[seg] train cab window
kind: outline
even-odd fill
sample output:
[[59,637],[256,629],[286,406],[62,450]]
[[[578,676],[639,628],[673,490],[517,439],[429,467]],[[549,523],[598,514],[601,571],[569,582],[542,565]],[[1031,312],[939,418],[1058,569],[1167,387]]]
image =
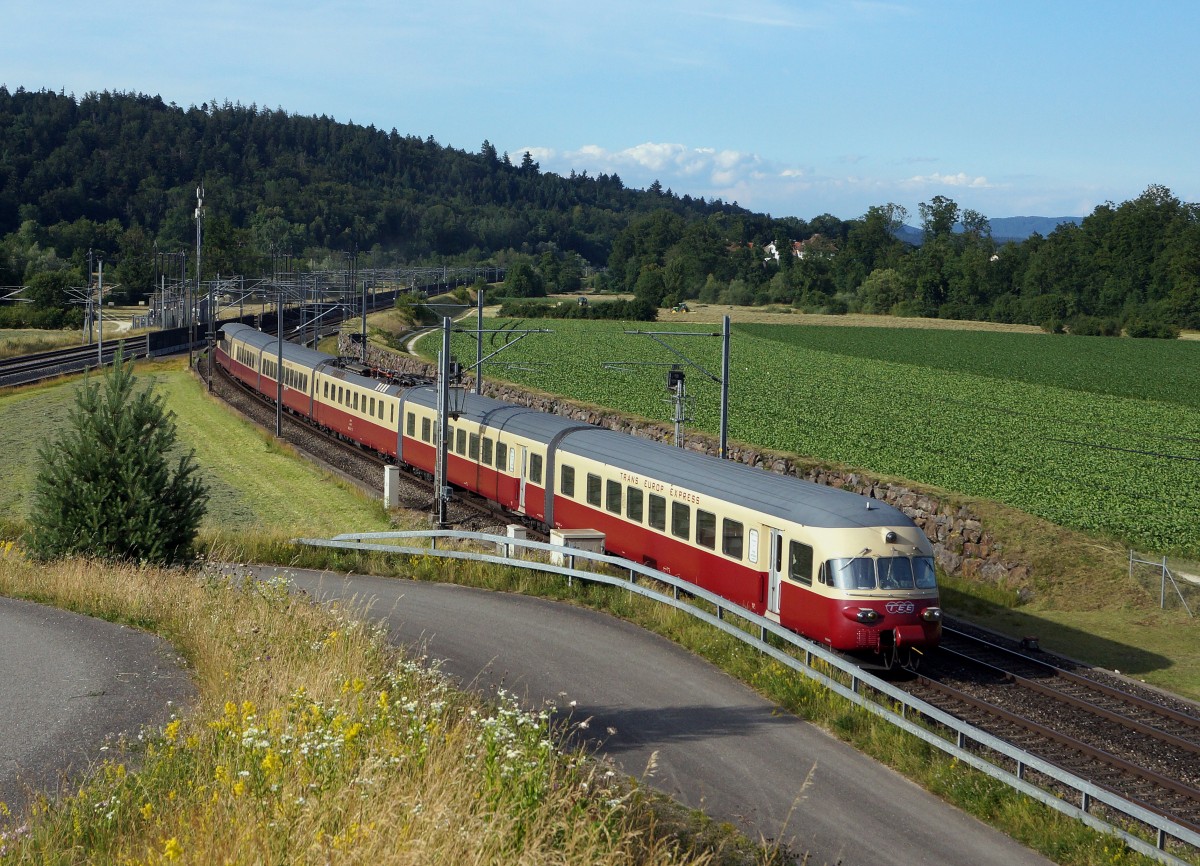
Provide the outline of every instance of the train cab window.
[[811,546],[792,540],[789,547],[789,576],[791,580],[811,586],[813,577],[813,550]]
[[480,461],[483,465],[491,466],[493,459],[494,441],[489,437],[482,438],[482,449]]
[[935,569],[933,557],[913,557],[913,568],[916,587],[919,589],[931,589],[937,586]]
[[876,576],[874,559],[863,557],[830,559],[826,565],[826,579],[839,589],[850,590],[870,590],[876,588]]
[[543,458],[541,454],[531,454],[529,458],[528,477],[529,481],[535,484],[542,484]]
[[468,455],[471,460],[478,461],[479,459],[480,443],[480,436],[476,433],[471,433],[469,436],[468,449]]
[[713,513],[697,509],[696,516],[696,541],[698,545],[711,549],[716,549],[716,517]]
[[648,511],[648,517],[649,525],[653,528],[664,532],[666,528],[666,501],[664,497],[654,494],[649,494]]
[[876,561],[878,586],[882,589],[913,589],[911,562],[907,557],[881,557]]
[[722,522],[722,554],[740,560],[743,553],[744,528],[742,523],[725,518]]
[[467,432],[465,428],[457,428],[455,442],[455,451],[459,454],[465,456],[467,451]]
[[495,465],[498,470],[505,471],[508,457],[508,449],[506,444],[502,442],[497,442],[496,449],[496,458]]
[[588,472],[586,479],[586,500],[589,505],[599,507],[601,503],[601,494],[602,486],[600,476]]
[[406,435],[411,438],[415,436],[416,424],[416,417],[414,412],[408,412],[406,416]]
[[563,464],[560,470],[560,493],[565,496],[574,497],[575,479],[575,472],[574,467]]
[[681,539],[690,539],[691,531],[691,508],[684,503],[673,500],[671,510],[671,528],[672,534]]
[[626,487],[626,515],[628,519],[634,522],[641,523],[643,519],[643,492],[641,488],[631,485]]
[[616,514],[620,514],[622,509],[622,486],[620,482],[610,479],[606,480],[605,501],[605,506],[608,511]]
[[432,420],[428,417],[423,417],[421,420],[421,440],[427,443],[431,442],[432,436]]

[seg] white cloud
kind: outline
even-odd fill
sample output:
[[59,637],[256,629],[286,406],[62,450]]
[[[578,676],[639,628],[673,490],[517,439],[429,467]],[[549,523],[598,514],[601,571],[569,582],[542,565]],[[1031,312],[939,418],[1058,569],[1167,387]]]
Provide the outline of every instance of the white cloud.
[[929,175],[911,177],[904,183],[909,186],[941,186],[960,187],[974,189],[991,189],[995,187],[983,176],[970,176],[962,172],[950,175],[935,172]]
[[527,149],[546,169],[561,172],[585,170],[594,173],[619,174],[633,186],[643,186],[657,178],[667,187],[684,178],[693,194],[714,195],[713,187],[728,187],[743,179],[779,173],[768,165],[758,155],[729,149],[719,150],[709,147],[695,147],[670,142],[645,142],[619,150],[611,150],[592,143],[571,151],[558,152],[548,148],[531,147]]

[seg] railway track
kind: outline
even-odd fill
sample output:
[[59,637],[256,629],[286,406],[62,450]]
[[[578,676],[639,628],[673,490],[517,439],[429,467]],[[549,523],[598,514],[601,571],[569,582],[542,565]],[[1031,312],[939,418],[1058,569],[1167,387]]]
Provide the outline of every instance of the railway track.
[[1066,661],[1020,649],[948,626],[938,651],[927,656],[920,673],[901,685],[917,697],[1039,757],[1200,833],[1200,711],[1193,705]]
[[0,388],[35,383],[60,376],[78,373],[111,363],[120,345],[126,358],[144,358],[149,354],[149,337],[145,334],[120,340],[110,340],[103,345],[103,352],[96,344],[22,355],[0,360]]
[[[373,452],[321,429],[285,411],[283,415],[283,439],[316,463],[368,492],[382,496],[385,460]],[[267,430],[274,431],[276,412],[274,403],[226,374],[222,367],[216,366],[212,391],[255,423]],[[478,531],[493,531],[503,534],[504,526],[514,520],[513,516],[470,494],[456,490],[448,512],[449,520],[457,528]],[[400,474],[400,508],[433,514],[434,487],[431,479],[404,470]],[[529,537],[534,540],[549,540],[532,532]],[[198,365],[201,375],[207,375],[207,365]]]

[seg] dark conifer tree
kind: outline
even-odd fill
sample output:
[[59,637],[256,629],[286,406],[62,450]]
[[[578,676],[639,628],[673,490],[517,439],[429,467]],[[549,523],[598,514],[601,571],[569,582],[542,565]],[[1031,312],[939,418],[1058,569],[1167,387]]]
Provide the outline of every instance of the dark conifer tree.
[[207,492],[199,477],[193,452],[170,458],[177,437],[173,413],[165,410],[163,397],[148,388],[137,388],[131,362],[124,362],[120,352],[102,382],[86,381],[78,393],[67,427],[58,441],[40,446],[39,455],[42,467],[35,484],[30,552],[42,560],[72,555],[161,564],[184,562],[192,557],[195,536],[206,509]]

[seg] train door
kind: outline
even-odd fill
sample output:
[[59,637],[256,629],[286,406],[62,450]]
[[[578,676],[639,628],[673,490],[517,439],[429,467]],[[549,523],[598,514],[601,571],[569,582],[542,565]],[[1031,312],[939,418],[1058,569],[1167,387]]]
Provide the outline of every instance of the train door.
[[783,559],[783,537],[782,532],[774,528],[770,528],[770,544],[769,551],[767,613],[778,617],[780,606],[781,583]]
[[511,461],[516,460],[519,482],[518,513],[525,513],[526,507],[526,476],[528,460],[528,449],[523,446],[516,446],[510,452],[510,472],[515,468],[511,465]]

